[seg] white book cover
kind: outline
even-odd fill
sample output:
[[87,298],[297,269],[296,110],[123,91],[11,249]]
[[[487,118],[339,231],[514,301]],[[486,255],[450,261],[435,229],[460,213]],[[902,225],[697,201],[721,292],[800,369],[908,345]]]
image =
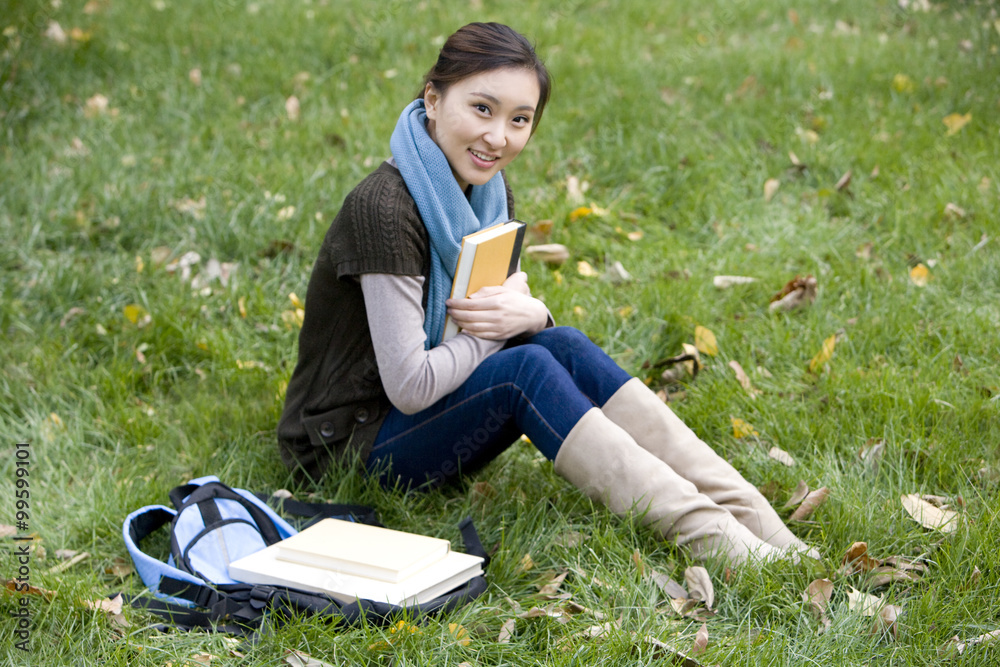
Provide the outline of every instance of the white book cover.
[[394,582],[403,580],[446,556],[450,551],[450,542],[444,539],[343,520],[327,518],[276,544],[278,559],[334,570],[348,574]]
[[483,558],[453,551],[444,558],[401,582],[393,583],[354,575],[350,575],[323,568],[280,560],[277,556],[276,544],[231,563],[229,567],[230,577],[237,581],[254,584],[287,586],[312,592],[328,594],[342,602],[350,603],[359,598],[399,605],[422,604],[430,601],[481,574]]

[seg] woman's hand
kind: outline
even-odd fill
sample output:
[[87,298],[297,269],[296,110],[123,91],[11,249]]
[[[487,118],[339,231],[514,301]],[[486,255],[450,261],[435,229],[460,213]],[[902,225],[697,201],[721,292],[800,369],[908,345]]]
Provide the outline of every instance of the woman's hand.
[[463,331],[484,339],[495,340],[506,340],[524,333],[534,334],[544,329],[548,319],[548,312],[544,304],[531,296],[527,281],[527,275],[523,272],[517,272],[508,277],[502,286],[485,287],[464,299],[450,299],[446,301],[449,315]]

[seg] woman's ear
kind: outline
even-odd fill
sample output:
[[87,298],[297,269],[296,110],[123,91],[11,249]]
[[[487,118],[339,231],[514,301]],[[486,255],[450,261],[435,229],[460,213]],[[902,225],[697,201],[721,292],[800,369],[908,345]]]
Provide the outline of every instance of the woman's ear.
[[432,120],[436,120],[437,111],[441,100],[441,96],[433,83],[428,82],[425,87],[423,98],[425,103],[425,109],[428,119]]

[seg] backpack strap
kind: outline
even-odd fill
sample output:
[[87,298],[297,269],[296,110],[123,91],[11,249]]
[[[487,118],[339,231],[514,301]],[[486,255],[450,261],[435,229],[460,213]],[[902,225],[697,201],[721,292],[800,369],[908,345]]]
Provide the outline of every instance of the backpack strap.
[[[260,531],[265,543],[270,545],[280,541],[282,537],[272,517],[258,505],[240,493],[220,482],[210,482],[200,485],[189,484],[174,488],[169,494],[179,511],[193,504],[197,504],[207,526],[219,520],[218,510],[215,505],[216,500],[230,500],[238,503],[247,511]],[[171,548],[176,558],[180,558],[179,551],[174,551],[174,543]]]
[[283,514],[307,520],[299,529],[307,527],[325,518],[338,518],[381,527],[383,524],[379,521],[375,510],[369,506],[357,504],[308,503],[289,498],[281,498],[264,494],[254,494],[260,499]]

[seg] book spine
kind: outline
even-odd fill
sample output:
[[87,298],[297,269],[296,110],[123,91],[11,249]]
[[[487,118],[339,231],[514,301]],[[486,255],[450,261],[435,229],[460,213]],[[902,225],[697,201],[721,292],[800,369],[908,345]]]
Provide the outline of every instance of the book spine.
[[516,236],[511,254],[510,264],[507,273],[508,278],[517,271],[521,249],[526,229],[526,225],[520,224],[516,232]]

